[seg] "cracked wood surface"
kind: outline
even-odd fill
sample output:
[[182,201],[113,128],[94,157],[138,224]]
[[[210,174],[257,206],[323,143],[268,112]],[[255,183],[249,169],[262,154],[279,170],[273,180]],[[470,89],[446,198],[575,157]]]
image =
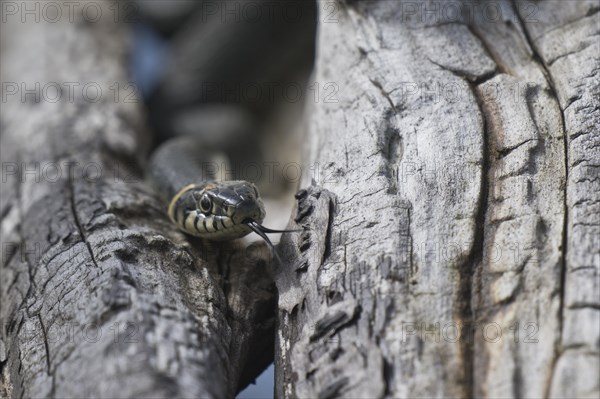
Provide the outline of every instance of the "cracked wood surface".
[[[101,22],[89,23],[77,18],[72,22],[19,24],[17,17],[2,26],[2,80],[31,88],[49,83],[77,82],[74,98],[71,102],[66,91],[57,103],[30,94],[21,102],[21,92],[2,101],[1,131],[3,176],[1,202],[2,260],[1,278],[0,397],[233,397],[237,386],[247,384],[271,361],[274,324],[275,288],[264,260],[265,246],[254,247],[252,255],[232,245],[215,246],[187,240],[168,222],[163,207],[141,178],[151,134],[144,129],[141,110],[127,85],[128,31],[114,22],[108,3],[93,3],[104,7]],[[95,83],[103,90],[99,101],[88,101],[80,95],[82,86]],[[119,83],[119,100],[115,96],[114,83]]]
[[[473,11],[461,17],[440,11],[441,7],[418,2],[337,2],[334,9],[321,5],[315,82],[336,82],[338,102],[317,102],[310,107],[307,163],[312,173],[299,194],[295,222],[308,229],[300,235],[283,237],[281,252],[294,261],[291,268],[278,271],[279,315],[276,351],[277,394],[281,397],[599,397],[600,345],[599,269],[600,205],[600,133],[599,7],[597,1],[483,2],[478,9],[472,2],[450,2]],[[485,14],[483,5],[493,3],[496,14]]]

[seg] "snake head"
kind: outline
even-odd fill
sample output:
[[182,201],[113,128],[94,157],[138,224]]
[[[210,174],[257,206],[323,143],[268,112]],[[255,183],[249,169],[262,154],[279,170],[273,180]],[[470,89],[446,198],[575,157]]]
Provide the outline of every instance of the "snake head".
[[209,184],[201,190],[197,190],[195,194],[198,210],[206,214],[220,217],[228,219],[232,221],[234,225],[240,225],[249,219],[261,223],[265,216],[265,209],[259,194],[258,190],[254,184],[244,181],[229,181],[213,184]]
[[172,199],[168,212],[171,219],[180,229],[188,234],[216,241],[229,240],[239,238],[254,232],[264,239],[279,261],[279,258],[272,243],[266,234],[289,232],[299,230],[275,230],[262,226],[262,222],[265,216],[265,209],[256,186],[246,181],[227,181],[198,185],[192,184],[184,188]]

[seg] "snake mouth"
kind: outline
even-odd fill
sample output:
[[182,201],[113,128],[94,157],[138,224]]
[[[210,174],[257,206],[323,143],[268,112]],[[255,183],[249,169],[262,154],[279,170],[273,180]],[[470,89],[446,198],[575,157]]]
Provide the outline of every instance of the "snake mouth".
[[267,244],[279,262],[281,264],[281,260],[274,246],[269,238],[265,233],[274,233],[297,232],[302,230],[276,230],[268,228],[262,225],[256,221],[252,219],[248,218],[241,222],[246,225],[254,232],[260,236]]

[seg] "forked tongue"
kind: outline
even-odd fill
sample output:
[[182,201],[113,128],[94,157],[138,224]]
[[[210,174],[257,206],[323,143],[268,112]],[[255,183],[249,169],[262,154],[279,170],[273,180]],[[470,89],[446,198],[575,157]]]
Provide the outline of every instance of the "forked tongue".
[[278,230],[270,229],[261,225],[257,222],[251,219],[246,219],[243,223],[247,225],[254,232],[264,239],[267,244],[276,258],[279,264],[282,264],[281,258],[279,256],[274,246],[266,234],[267,233],[274,233],[297,232],[303,230]]

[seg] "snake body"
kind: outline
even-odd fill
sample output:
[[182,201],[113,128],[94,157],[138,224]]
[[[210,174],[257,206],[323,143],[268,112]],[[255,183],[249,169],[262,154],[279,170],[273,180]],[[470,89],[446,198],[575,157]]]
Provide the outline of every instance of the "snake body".
[[257,190],[253,184],[245,181],[228,181],[226,182],[206,182],[198,184],[191,184],[183,188],[176,196],[172,198],[168,210],[169,218],[183,231],[189,234],[212,240],[228,240],[242,237],[253,231],[243,222],[250,220],[261,223],[265,215],[264,207]]
[[[210,110],[213,105],[226,105],[247,112],[256,118],[256,126],[261,125],[276,108],[274,104],[288,101],[285,90],[272,91],[272,83],[276,82],[282,87],[306,80],[311,72],[314,55],[317,12],[316,2],[299,2],[296,18],[291,21],[285,18],[287,5],[267,0],[260,0],[254,5],[265,18],[222,19],[221,13],[208,13],[200,6],[189,8],[190,15],[183,13],[172,22],[173,12],[149,14],[149,19],[161,27],[170,26],[165,35],[169,43],[169,57],[148,96],[149,117],[158,141],[164,141],[152,155],[148,169],[149,178],[168,206],[168,216],[179,229],[188,234],[210,240],[229,240],[241,237],[251,232],[257,233],[272,247],[266,233],[279,232],[262,226],[265,210],[257,188],[251,182],[236,180],[224,181],[212,175],[211,161],[217,152],[228,151],[231,159],[243,164],[254,153],[261,130],[249,123],[238,124],[239,129],[231,127],[229,122],[235,122],[237,112],[230,112],[214,126],[206,127],[207,118],[216,116]],[[270,94],[255,98],[246,96],[248,88],[253,93],[255,87]]]
[[272,230],[261,225],[265,215],[265,209],[257,187],[250,182],[238,180],[218,181],[213,173],[210,152],[191,136],[169,140],[157,149],[150,160],[149,175],[150,180],[168,205],[167,212],[170,219],[180,230],[188,234],[210,240],[219,241],[231,240],[242,237],[253,231],[258,234],[272,247],[272,244],[265,233],[286,232],[281,230]]

